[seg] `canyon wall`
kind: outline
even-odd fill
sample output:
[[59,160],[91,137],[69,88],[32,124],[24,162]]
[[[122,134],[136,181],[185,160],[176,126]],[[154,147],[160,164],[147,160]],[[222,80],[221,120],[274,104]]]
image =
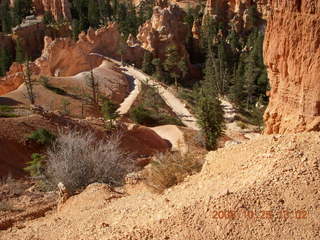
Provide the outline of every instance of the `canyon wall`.
[[267,66],[271,89],[270,94],[270,102],[264,117],[266,126],[265,133],[269,134],[278,133],[298,132],[316,130],[320,130],[320,41],[320,0],[288,0],[274,1],[268,0],[272,11],[269,15],[264,45],[264,53],[265,63]]

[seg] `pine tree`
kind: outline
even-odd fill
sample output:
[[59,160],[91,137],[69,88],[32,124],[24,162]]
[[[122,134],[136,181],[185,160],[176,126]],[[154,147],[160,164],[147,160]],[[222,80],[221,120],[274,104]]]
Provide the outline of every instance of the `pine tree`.
[[112,8],[110,2],[110,0],[98,0],[99,2],[99,8],[100,18],[104,19],[103,20],[103,23],[106,24],[107,22],[112,20]]
[[34,88],[33,90],[34,83],[32,79],[32,73],[30,67],[30,62],[28,57],[24,65],[25,70],[24,71],[24,82],[26,86],[27,92],[27,96],[31,104],[35,104],[35,97],[36,99],[34,92]]
[[107,98],[103,103],[102,108],[101,106],[101,111],[104,119],[109,122],[108,127],[110,129],[112,129],[114,126],[114,122],[119,116],[119,112],[118,114],[117,110],[119,106],[119,105],[114,103],[109,99]]
[[153,75],[157,80],[163,82],[165,78],[164,79],[164,74],[162,68],[161,60],[158,58],[154,58],[152,61],[152,63],[155,67],[156,70],[154,74]]
[[46,24],[51,24],[55,23],[55,20],[53,16],[50,11],[46,11],[44,14],[43,19],[43,23]]
[[0,76],[4,76],[9,68],[11,64],[11,59],[9,54],[7,50],[8,49],[2,48],[0,50]]
[[16,39],[16,57],[15,61],[19,63],[23,63],[25,60],[25,53],[23,47],[22,47],[20,39]]
[[113,16],[114,20],[116,20],[118,15],[118,7],[119,5],[118,0],[112,0],[112,8]]
[[11,17],[9,5],[9,1],[7,0],[5,0],[1,2],[0,7],[0,19],[2,32],[7,33],[11,33],[12,25],[12,19]]
[[219,137],[223,134],[224,126],[224,120],[222,107],[215,90],[212,88],[208,88],[204,85],[200,89],[197,95],[196,110],[196,114],[198,119],[198,123],[205,137],[206,147],[208,150],[212,150],[216,149],[217,145],[217,141]]
[[232,82],[232,86],[231,86],[229,95],[230,99],[240,111],[243,107],[243,103],[245,98],[244,87],[244,64],[242,60],[240,58],[239,63],[239,65],[238,66],[234,66],[233,77]]
[[72,22],[72,37],[74,41],[77,41],[78,39],[78,37],[81,31],[80,29],[80,25],[78,19],[73,19]]
[[213,67],[212,62],[214,60],[213,55],[209,49],[205,70],[205,76],[204,80],[201,84],[201,86],[197,93],[196,98],[196,114],[198,118],[198,123],[201,128],[206,140],[206,148],[209,150],[215,149],[217,147],[217,143],[218,137],[222,135],[224,127],[224,122],[223,111],[218,95],[216,83],[216,74]]
[[88,1],[88,20],[91,27],[97,28],[99,25],[99,18],[100,18],[99,14],[99,10],[96,2],[91,0],[92,1]]
[[31,14],[32,8],[32,0],[16,0],[14,1],[13,14],[13,20],[15,24],[15,25],[19,25],[25,17]]
[[148,75],[152,75],[154,72],[155,71],[154,66],[152,63],[153,58],[152,54],[148,51],[145,51],[142,65],[142,71],[148,74]]
[[170,78],[174,80],[175,85],[176,87],[178,83],[177,80],[179,77],[178,73],[177,72],[177,64],[179,63],[180,59],[177,49],[175,45],[170,45],[166,50],[166,58],[163,64],[163,67],[165,71],[169,74]]

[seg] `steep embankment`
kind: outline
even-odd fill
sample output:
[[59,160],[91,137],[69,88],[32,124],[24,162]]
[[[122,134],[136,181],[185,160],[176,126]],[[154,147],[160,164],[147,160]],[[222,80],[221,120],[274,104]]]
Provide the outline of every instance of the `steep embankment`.
[[268,73],[271,87],[270,98],[270,103],[265,114],[266,130],[266,134],[277,133],[297,132],[313,130],[320,130],[320,84],[319,80],[320,58],[320,0],[305,0],[295,1],[283,0],[285,1],[271,1],[272,11],[268,19],[264,47],[264,54],[265,62],[268,68]]
[[[66,239],[70,240],[77,239],[173,239],[177,240],[186,239],[306,239],[317,239],[319,232],[319,226],[318,217],[320,212],[318,187],[320,183],[320,160],[318,155],[320,148],[320,133],[306,133],[297,135],[277,136],[263,136],[245,143],[210,153],[201,173],[190,178],[180,185],[175,187],[161,195],[156,195],[148,192],[140,191],[129,196],[113,192],[108,188],[98,184],[93,185],[79,195],[71,198],[62,206],[61,211],[40,219],[25,224],[22,229],[14,228],[1,234],[2,239],[26,239],[32,236],[38,239]],[[231,211],[236,218],[230,219],[224,215],[224,211]]]

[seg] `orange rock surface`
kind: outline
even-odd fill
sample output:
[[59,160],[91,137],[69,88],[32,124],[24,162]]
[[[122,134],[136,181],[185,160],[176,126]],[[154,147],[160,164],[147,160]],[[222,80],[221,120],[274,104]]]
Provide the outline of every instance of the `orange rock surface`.
[[162,8],[158,6],[154,8],[152,18],[145,23],[140,27],[139,32],[137,36],[138,41],[141,43],[141,47],[146,50],[156,54],[157,57],[163,60],[165,58],[165,54],[168,47],[173,45],[176,46],[179,55],[185,58],[188,63],[189,61],[189,56],[186,50],[185,45],[185,39],[188,29],[186,25],[183,21],[185,14],[177,5],[170,5],[167,7]]
[[101,64],[103,58],[87,55],[93,52],[108,56],[119,56],[118,52],[120,40],[120,35],[117,24],[112,23],[107,26],[99,29],[96,31],[90,28],[87,33],[82,32],[79,36],[79,40],[75,42],[69,38],[60,38],[53,41],[51,38],[45,37],[45,46],[43,51],[41,57],[36,60],[36,63],[41,70],[41,75],[58,76],[71,76],[83,71],[90,70],[91,66],[95,67]]
[[319,16],[320,12],[320,0],[283,1],[271,2],[272,11],[268,19],[268,23],[264,45],[264,52],[265,64],[267,65],[271,88],[270,95],[270,102],[264,117],[266,125],[265,134],[279,133],[298,132],[316,130],[320,130],[320,84],[319,80],[320,58],[320,20]]

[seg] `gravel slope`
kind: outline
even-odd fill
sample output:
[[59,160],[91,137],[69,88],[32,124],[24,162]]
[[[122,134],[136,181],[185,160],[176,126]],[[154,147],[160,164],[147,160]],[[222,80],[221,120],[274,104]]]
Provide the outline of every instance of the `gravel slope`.
[[21,229],[14,228],[0,233],[0,239],[44,239],[48,240],[59,239],[77,240],[82,239],[165,239],[273,239],[318,239],[319,235],[320,194],[319,190],[320,178],[320,133],[306,133],[302,134],[279,136],[261,136],[245,143],[224,148],[208,154],[206,162],[200,174],[190,177],[183,183],[166,191],[163,195],[156,195],[144,190],[130,195],[115,193],[104,185],[97,184],[89,186],[83,193],[68,200],[60,211],[46,217],[37,219],[29,222]]

